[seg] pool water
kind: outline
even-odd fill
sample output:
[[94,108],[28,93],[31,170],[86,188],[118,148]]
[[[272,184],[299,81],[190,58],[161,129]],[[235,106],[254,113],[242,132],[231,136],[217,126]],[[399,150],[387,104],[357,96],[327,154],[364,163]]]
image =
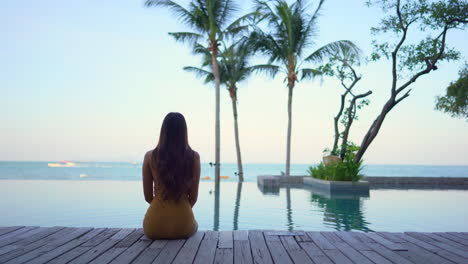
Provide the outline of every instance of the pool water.
[[[373,231],[454,231],[461,232],[468,231],[468,208],[465,203],[468,199],[468,191],[460,190],[397,190],[371,189],[369,197],[329,197],[318,194],[306,189],[282,189],[276,194],[265,194],[260,191],[255,183],[249,182],[241,184],[233,182],[222,182],[219,200],[215,199],[214,182],[201,182],[198,201],[193,210],[201,230],[273,229],[278,230],[309,230],[330,231],[334,230]],[[148,206],[143,197],[141,182],[131,181],[7,180],[0,180],[0,226],[16,225],[94,227],[141,227],[143,217]]]

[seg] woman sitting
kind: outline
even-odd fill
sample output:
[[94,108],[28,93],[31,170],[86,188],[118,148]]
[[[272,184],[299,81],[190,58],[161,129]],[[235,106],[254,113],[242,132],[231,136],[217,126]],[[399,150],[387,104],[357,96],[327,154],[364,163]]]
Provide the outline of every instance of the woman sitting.
[[197,232],[198,226],[193,214],[192,209],[197,200],[200,175],[200,158],[198,153],[190,148],[188,141],[187,128],[185,119],[181,113],[169,113],[165,118],[162,125],[160,133],[159,142],[154,150],[151,150],[146,153],[143,164],[143,190],[145,199],[150,205],[145,215],[143,222],[143,230],[145,235],[151,239],[173,239],[186,238]]

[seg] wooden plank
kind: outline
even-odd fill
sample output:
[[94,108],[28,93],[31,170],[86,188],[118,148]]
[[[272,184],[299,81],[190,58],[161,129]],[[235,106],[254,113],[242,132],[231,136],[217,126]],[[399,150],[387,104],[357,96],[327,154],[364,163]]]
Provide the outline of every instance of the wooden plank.
[[[380,255],[393,262],[393,263],[404,264],[411,264],[414,263],[410,261],[403,256],[402,256],[396,252],[403,252],[401,251],[393,251],[377,243],[373,242],[373,243],[368,245],[368,246]],[[378,263],[380,262],[375,262]]]
[[[394,263],[409,264],[413,264],[410,261],[396,253],[396,251],[393,251],[376,242],[372,239],[367,236],[363,233],[353,232],[352,235],[354,238],[358,239],[364,243],[369,247],[382,256],[391,261]],[[375,262],[378,263],[380,262]]]
[[246,230],[237,230],[233,231],[233,237],[234,241],[239,240],[248,240],[248,231]]
[[0,230],[0,238],[5,234],[9,233],[14,231],[25,227],[26,226],[11,226],[9,227],[2,227]]
[[[84,239],[83,236],[78,237],[70,241],[58,246],[57,248],[51,250],[40,256],[29,261],[28,260],[28,264],[37,264],[48,263],[53,259],[75,248],[84,243],[84,242],[93,237],[90,235],[88,235],[90,233],[95,236],[100,233],[96,232],[92,232],[87,228],[82,228],[81,231],[87,230],[89,231],[85,233],[87,236]],[[55,240],[54,243],[50,243],[55,245]]]
[[195,264],[199,263],[202,264],[209,263],[213,263],[215,255],[218,242],[217,240],[211,240],[213,239],[208,240],[204,239],[201,242],[201,243],[195,258],[194,261]]
[[465,240],[451,233],[436,232],[432,234],[434,234],[445,238],[455,242],[462,245],[466,247],[468,247],[468,240]]
[[376,242],[372,239],[366,236],[365,233],[359,232],[351,232],[351,236],[357,240],[361,242],[366,244],[368,246],[369,243],[374,243]]
[[113,264],[123,264],[130,263],[146,248],[150,245],[152,241],[150,240],[142,240],[140,239],[128,248],[111,262]]
[[287,252],[288,252],[294,263],[309,263],[313,264],[313,262],[309,257],[305,251],[299,246],[293,236],[280,236],[280,239]]
[[302,232],[302,235],[295,235],[294,237],[297,242],[312,242],[312,240],[304,231],[300,230],[296,231],[298,232]]
[[[121,239],[125,238],[124,234],[128,235],[128,229],[121,229],[116,233],[109,238],[105,239],[99,238],[103,242],[99,244],[94,246],[83,254],[79,256],[70,262],[75,264],[80,263],[86,263],[90,262],[95,259],[108,250],[121,241]],[[109,236],[109,233],[104,234]],[[88,243],[84,243],[83,246],[84,246]],[[100,237],[99,235],[95,237]],[[95,243],[97,242],[93,242],[91,243]],[[106,232],[105,230],[103,233]],[[120,234],[117,236],[115,235]]]
[[144,229],[140,228],[134,231],[127,236],[114,246],[118,248],[120,247],[127,248],[134,244],[136,241],[143,237],[143,230]]
[[406,251],[407,249],[405,246],[400,243],[395,243],[389,240],[388,240],[381,236],[377,233],[365,233],[364,236],[366,236],[380,244],[386,247],[391,250],[396,251]]
[[114,240],[121,240],[128,236],[130,234],[135,231],[135,228],[122,228],[114,235],[109,239]]
[[247,240],[235,240],[236,236],[234,234],[234,263],[237,264],[249,264],[253,263],[253,260],[251,251],[250,246],[250,242]]
[[392,236],[390,232],[374,232],[378,235],[394,243],[405,243],[406,241],[402,239],[397,236]]
[[423,241],[424,240],[417,239],[404,233],[395,233],[395,235],[407,241],[420,247],[430,251],[432,250],[436,250],[437,248],[437,247],[433,245]]
[[417,239],[425,242],[435,246],[440,249],[429,250],[448,259],[457,262],[460,260],[460,257],[464,258],[468,260],[468,250],[464,249],[460,249],[447,244],[444,243],[446,242],[437,241],[430,237],[422,233],[414,233],[410,232],[407,234]]
[[[403,245],[407,247],[408,251],[394,251],[401,256],[414,263],[434,264],[443,263],[453,263],[424,248],[417,244],[414,244],[407,241],[402,243]],[[401,237],[408,236],[401,233],[392,233],[386,232],[385,236],[392,239],[398,238],[403,240],[405,240]]]
[[354,232],[349,232],[340,231],[334,233],[339,237],[345,242],[357,250],[370,250],[370,248],[362,242],[359,241],[353,237],[351,233],[353,233]]
[[265,235],[280,236],[301,236],[305,234],[303,231],[293,231],[295,232],[289,231],[269,231],[265,232]]
[[[184,244],[186,240],[184,239],[178,239],[176,240],[172,240],[168,241],[166,245],[161,251],[154,261],[151,263],[171,263],[178,253],[181,248]],[[213,240],[208,240],[211,241],[215,241]]]
[[464,236],[464,235],[457,232],[448,232],[446,233],[457,237],[466,241],[468,241],[468,236]]
[[125,236],[121,235],[125,233],[120,231],[113,236],[112,236],[110,240],[115,236],[114,240],[118,240],[120,241],[109,249],[93,260],[89,263],[94,263],[103,264],[110,263],[114,259],[125,251],[129,247],[144,235],[142,229],[137,230],[133,229],[133,232],[129,233]]
[[205,234],[203,240],[214,240],[218,241],[219,239],[219,233],[218,231],[214,231],[208,230],[209,231],[205,231]]
[[344,242],[333,242],[338,249],[347,257],[353,261],[354,263],[365,264],[373,264],[373,262],[369,260],[369,259],[359,252],[346,243]]
[[12,244],[20,247],[0,256],[0,263],[4,263],[10,260],[15,258],[44,245],[52,240],[57,238],[57,234],[59,236],[63,233],[64,227],[52,227],[35,234],[28,238],[18,241]]
[[76,239],[89,232],[93,229],[88,227],[84,227],[82,228],[76,228],[74,231],[67,234],[55,240],[50,242],[49,244],[53,246],[59,246],[64,244],[74,239]]
[[18,236],[26,232],[28,232],[34,229],[36,229],[39,227],[35,226],[26,226],[7,233],[5,234],[0,236],[0,243],[7,239]]
[[173,264],[192,263],[195,258],[196,255],[201,242],[204,236],[204,232],[197,232],[189,238],[187,240],[177,255],[173,263]]
[[329,242],[320,232],[307,232],[307,234],[318,247],[323,250],[327,250],[336,249],[336,247]]
[[48,262],[48,264],[60,264],[67,263],[81,255],[93,248],[91,247],[84,247],[78,246],[71,250]]
[[234,259],[233,254],[233,248],[218,248],[216,251],[214,261],[215,264],[233,264]]
[[274,263],[286,263],[286,264],[290,263],[292,264],[293,262],[287,252],[284,246],[279,237],[280,236],[272,235],[266,235],[265,237],[265,241],[270,253]]
[[36,227],[23,227],[25,228],[18,229],[12,232],[10,232],[3,236],[0,241],[0,247],[2,247],[9,244],[12,244],[31,235],[35,234],[43,230],[43,229]]
[[89,240],[82,245],[84,247],[92,247],[96,246],[100,244],[112,236],[116,234],[119,230],[119,229],[114,228],[112,229],[105,229],[105,230]]
[[363,251],[359,251],[360,253],[372,261],[371,263],[387,264],[391,264],[394,263],[390,261],[386,259],[386,258],[374,251],[366,250],[361,250]]
[[249,239],[251,247],[253,259],[254,263],[273,263],[273,261],[271,257],[262,232],[257,230],[251,230],[253,231],[249,231]]
[[[64,227],[51,227],[49,228],[40,228],[40,231],[32,235],[18,241],[13,244],[21,246],[26,246],[37,241],[47,237],[56,233],[60,232],[66,228]],[[58,233],[61,234],[63,233]]]
[[220,231],[219,234],[219,239],[218,248],[228,248],[232,249],[233,247],[233,232],[231,231]]
[[[6,262],[7,264],[20,263],[30,262],[31,260],[56,248],[57,246],[54,242],[58,240],[60,240],[65,237],[69,238],[69,240],[73,240],[71,239],[75,238],[68,235],[70,234],[77,230],[77,228],[66,228],[52,235],[55,236],[38,247],[22,254]],[[69,242],[64,240],[64,243]],[[75,235],[78,237],[79,233]]]
[[312,242],[304,241],[306,242],[299,242],[299,245],[303,248],[306,253],[315,263],[328,264],[334,264],[319,247]]
[[[88,247],[78,246],[53,259],[48,262],[50,264],[58,264],[67,263],[72,260],[81,255],[92,248],[93,247]],[[91,231],[76,239],[76,240],[81,241],[85,243],[88,241],[93,239],[98,236],[102,233],[108,229],[104,228],[96,228]]]
[[162,250],[166,245],[168,241],[169,240],[154,240],[147,248],[143,250],[143,252],[131,263],[136,264],[143,264],[152,263],[153,260],[159,255]]
[[465,250],[463,251],[468,252],[468,247],[460,243],[459,243],[433,233],[428,233],[424,232],[419,234],[423,235],[421,236],[426,236],[430,238],[434,241],[441,244],[453,247],[460,250]]
[[19,246],[15,245],[7,245],[0,248],[0,255],[2,255],[9,252],[19,248]]
[[333,232],[320,232],[320,234],[322,234],[327,240],[333,244],[333,243],[338,242],[345,242]]

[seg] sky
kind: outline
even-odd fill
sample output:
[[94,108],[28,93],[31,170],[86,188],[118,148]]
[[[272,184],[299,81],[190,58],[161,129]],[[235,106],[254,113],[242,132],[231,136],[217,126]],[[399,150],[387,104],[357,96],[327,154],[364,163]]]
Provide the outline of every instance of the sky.
[[[188,31],[169,11],[156,8],[144,8],[144,0],[92,0],[70,1],[48,0],[25,0],[21,1],[3,1],[0,11],[0,93],[0,160],[17,161],[141,161],[145,152],[156,145],[162,120],[167,113],[172,111],[181,112],[187,119],[190,145],[200,153],[202,162],[214,161],[214,141],[215,93],[212,85],[206,85],[194,75],[183,70],[184,66],[200,64],[200,58],[193,56],[188,46],[174,41],[167,32]],[[389,113],[378,135],[364,156],[364,162],[368,164],[468,165],[468,122],[434,110],[435,97],[444,93],[447,85],[458,77],[458,72],[468,54],[467,31],[449,31],[448,44],[462,52],[462,60],[452,63],[441,63],[438,70],[422,77],[413,86],[412,94]],[[273,79],[260,75],[255,75],[239,85],[238,104],[241,149],[244,163],[283,163],[286,155],[287,103],[287,91],[281,75]],[[318,163],[322,156],[322,150],[333,145],[333,118],[339,107],[339,97],[343,90],[338,81],[331,78],[321,80],[300,82],[294,90],[291,163]],[[319,30],[311,51],[327,43],[341,39],[353,40],[368,56],[371,51],[370,27],[376,25],[383,14],[379,9],[366,7],[363,1],[327,0],[318,21]],[[390,94],[391,71],[389,60],[362,65],[357,70],[362,77],[355,92],[372,90],[370,105],[359,112],[359,120],[354,123],[349,138],[358,145]],[[231,100],[226,90],[221,88],[221,162],[236,162]],[[244,11],[250,10],[250,1],[238,1]]]

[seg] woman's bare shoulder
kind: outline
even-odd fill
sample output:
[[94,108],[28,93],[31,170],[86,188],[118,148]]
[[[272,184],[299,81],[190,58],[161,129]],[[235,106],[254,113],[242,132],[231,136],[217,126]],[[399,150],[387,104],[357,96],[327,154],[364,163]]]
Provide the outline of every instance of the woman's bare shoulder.
[[198,152],[194,150],[193,149],[194,155],[195,160],[200,160],[200,156]]
[[145,160],[151,158],[153,151],[154,150],[150,150],[146,152],[144,158]]

